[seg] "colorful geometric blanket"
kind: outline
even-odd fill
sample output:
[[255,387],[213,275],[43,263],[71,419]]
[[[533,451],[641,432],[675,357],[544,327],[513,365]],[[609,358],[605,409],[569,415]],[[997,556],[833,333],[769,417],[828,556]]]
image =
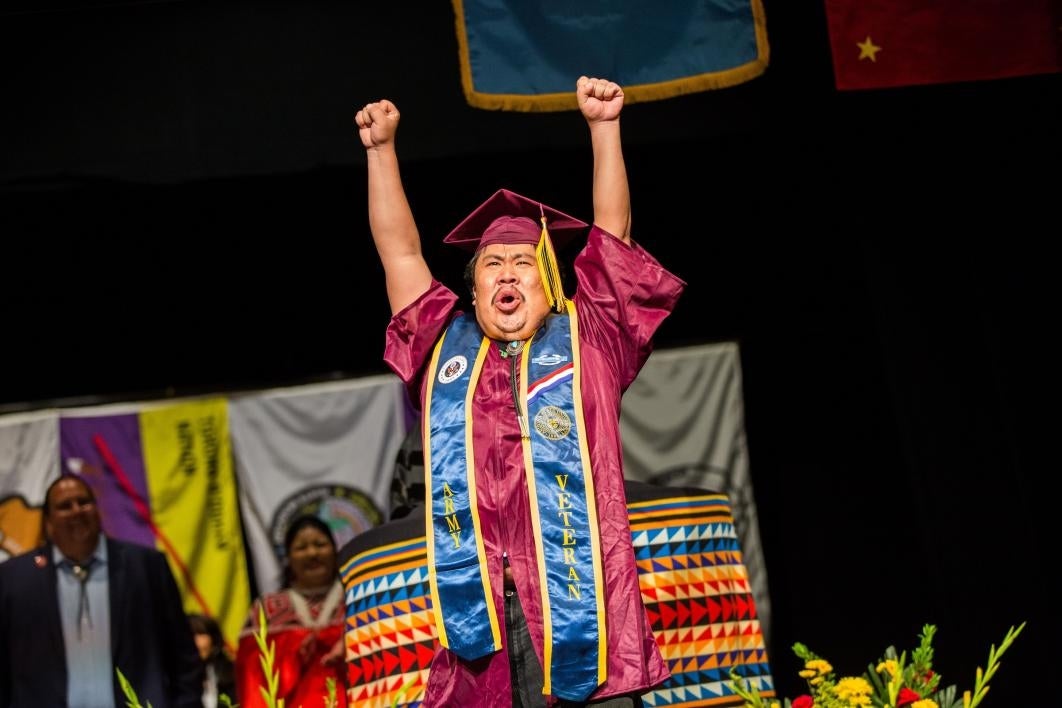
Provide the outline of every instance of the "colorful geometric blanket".
[[[737,668],[766,697],[775,695],[766,649],[726,495],[698,490],[666,488],[628,482],[628,509],[642,596],[659,646],[672,675],[663,686],[642,696],[646,707],[742,706],[742,700],[730,689],[730,669]],[[346,639],[349,681],[348,705],[357,708],[389,708],[393,706],[419,707],[436,643],[428,581],[422,507],[404,518],[376,527],[354,538],[341,551],[341,575],[346,593]]]

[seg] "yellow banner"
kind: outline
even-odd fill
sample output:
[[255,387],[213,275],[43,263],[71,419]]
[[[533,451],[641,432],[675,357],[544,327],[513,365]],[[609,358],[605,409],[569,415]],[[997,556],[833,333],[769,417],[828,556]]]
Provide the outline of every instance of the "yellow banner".
[[234,648],[250,603],[250,591],[238,507],[237,491],[231,454],[226,401],[222,397],[189,402],[140,412],[140,428],[150,506],[158,545],[166,552],[183,597],[186,612],[204,614],[216,618],[229,648]]

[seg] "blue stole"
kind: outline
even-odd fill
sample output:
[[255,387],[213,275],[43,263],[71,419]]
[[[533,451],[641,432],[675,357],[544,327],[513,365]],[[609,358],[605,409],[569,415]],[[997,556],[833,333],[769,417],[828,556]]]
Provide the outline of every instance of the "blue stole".
[[[521,445],[539,568],[544,637],[544,694],[583,702],[606,678],[607,664],[603,577],[595,497],[582,411],[577,319],[573,302],[566,300],[566,314],[552,315],[525,346],[520,366],[519,400],[530,424]],[[492,340],[483,336],[472,313],[456,318],[437,344],[430,364],[423,424],[426,484],[429,493],[426,535],[430,583],[437,632],[442,645],[469,661],[501,649],[500,633],[486,561],[476,501],[471,409],[473,392]]]

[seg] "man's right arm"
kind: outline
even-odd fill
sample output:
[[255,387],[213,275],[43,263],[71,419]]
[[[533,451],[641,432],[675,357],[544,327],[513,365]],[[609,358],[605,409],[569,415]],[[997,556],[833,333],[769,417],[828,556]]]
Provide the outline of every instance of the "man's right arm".
[[432,275],[422,254],[420,238],[401,180],[398,160],[395,148],[395,136],[400,115],[394,104],[386,99],[368,104],[357,112],[354,120],[366,152],[368,175],[368,206],[370,230],[385,273],[387,295],[393,315],[410,304],[428,289],[432,281]]

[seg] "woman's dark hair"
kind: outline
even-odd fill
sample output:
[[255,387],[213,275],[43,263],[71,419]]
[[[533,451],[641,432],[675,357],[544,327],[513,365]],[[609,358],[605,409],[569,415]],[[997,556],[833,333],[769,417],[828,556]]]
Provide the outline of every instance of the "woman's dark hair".
[[293,579],[290,568],[289,559],[290,551],[296,535],[304,528],[311,527],[322,533],[327,539],[332,548],[333,552],[337,551],[335,540],[331,530],[327,524],[317,516],[312,514],[307,514],[295,518],[288,527],[284,539],[284,554],[283,563],[282,586],[286,588],[290,586]]
[[212,659],[220,653],[224,647],[224,642],[222,636],[220,627],[214,619],[206,615],[191,613],[188,618],[193,634],[205,634],[210,637],[212,645],[211,651],[208,660]]
[[201,614],[191,613],[187,615],[193,634],[206,634],[211,638],[212,647],[209,655],[204,662],[213,666],[219,695],[224,694],[231,698],[235,697],[234,663],[226,648],[219,624],[214,618]]

